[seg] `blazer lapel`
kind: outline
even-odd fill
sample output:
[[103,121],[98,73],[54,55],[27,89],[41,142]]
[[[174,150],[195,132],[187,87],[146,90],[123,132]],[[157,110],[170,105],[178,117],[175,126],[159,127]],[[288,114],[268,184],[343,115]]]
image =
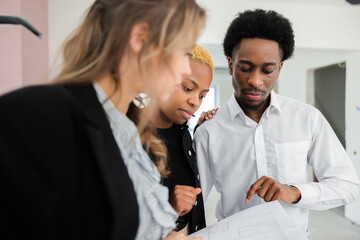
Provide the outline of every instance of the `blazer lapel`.
[[[114,137],[102,106],[98,100],[95,90],[91,84],[83,87],[68,87],[80,104],[85,116],[85,126],[86,132],[101,174],[103,178],[103,182],[114,214],[113,229],[112,239],[121,239],[122,235],[117,237],[118,233],[126,231],[128,227],[124,222],[123,215],[131,215],[138,218],[138,208],[135,209],[131,208],[129,209],[121,205],[125,196],[127,198],[133,196],[135,202],[137,202],[132,182],[129,177],[126,167],[124,163],[119,149]],[[127,211],[131,211],[134,213],[124,214],[124,209]]]

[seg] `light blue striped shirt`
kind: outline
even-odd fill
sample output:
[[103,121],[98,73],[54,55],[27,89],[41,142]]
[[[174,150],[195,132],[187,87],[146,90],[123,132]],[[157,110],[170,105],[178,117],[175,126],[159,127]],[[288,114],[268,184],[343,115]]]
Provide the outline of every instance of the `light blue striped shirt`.
[[168,189],[160,184],[160,174],[155,165],[143,149],[137,129],[134,123],[118,110],[103,91],[99,85],[94,83],[94,87],[97,93],[98,98],[104,109],[112,130],[115,139],[117,143],[128,171],[130,177],[133,183],[136,194],[139,207],[139,224],[136,239],[160,239],[166,237],[175,227],[175,222],[178,217],[176,213],[168,201]]

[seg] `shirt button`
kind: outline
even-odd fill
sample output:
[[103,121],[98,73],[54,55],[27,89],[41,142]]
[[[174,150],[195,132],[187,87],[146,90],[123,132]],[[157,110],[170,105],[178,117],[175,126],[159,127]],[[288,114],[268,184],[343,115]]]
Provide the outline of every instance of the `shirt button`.
[[191,156],[192,156],[192,154],[191,150],[188,150],[188,155]]
[[200,180],[200,177],[198,173],[197,176],[197,180]]
[[195,229],[196,232],[198,228],[198,227],[196,224]]
[[197,206],[197,202],[196,200],[194,206]]

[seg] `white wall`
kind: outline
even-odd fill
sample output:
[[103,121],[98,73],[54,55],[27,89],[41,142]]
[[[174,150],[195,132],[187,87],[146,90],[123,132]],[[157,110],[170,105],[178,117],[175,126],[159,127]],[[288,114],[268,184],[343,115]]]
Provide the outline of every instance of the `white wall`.
[[[327,50],[307,49],[297,49],[294,58],[285,63],[279,78],[279,93],[288,96],[295,98],[306,103],[306,98],[308,89],[306,85],[307,73],[309,70],[342,62],[346,62],[345,117],[345,126],[346,124],[345,135],[347,152],[351,159],[356,169],[359,177],[360,175],[360,110],[357,110],[358,106],[360,109],[360,96],[359,92],[360,88],[360,51]],[[355,203],[345,206],[345,216],[356,223],[360,225],[360,200],[357,200]]]
[[49,23],[48,21],[49,33],[49,57],[50,77],[54,76],[59,69],[59,65],[61,62],[61,48],[63,43],[68,36],[77,28],[81,21],[84,17],[87,10],[94,1],[94,0],[52,0],[48,0],[48,15]]
[[232,79],[230,74],[229,76],[228,69],[226,68],[220,68],[222,69],[216,68],[213,77],[212,85],[216,85],[218,88],[219,94],[218,96],[220,97],[219,102],[219,106],[220,106],[227,102],[232,94],[233,94]]
[[[344,1],[328,1],[329,5],[324,1],[297,1],[291,0],[283,1],[235,0],[226,0],[222,1],[216,0],[198,0],[198,2],[206,8],[208,12],[208,20],[206,28],[200,40],[201,44],[221,44],[227,28],[237,13],[249,9],[261,8],[274,10],[284,15],[292,22],[295,33],[296,46],[303,48],[340,49],[360,49],[360,33],[358,24],[360,21],[360,5],[356,6],[348,4]],[[313,4],[317,2],[322,2],[325,4]],[[333,2],[338,4],[331,4]]]
[[[354,165],[357,170],[358,176],[360,176],[360,96],[359,92],[360,88],[360,52],[356,52],[358,53],[349,54],[346,59],[346,110],[346,135],[347,151],[349,155],[352,160]],[[345,216],[360,225],[360,200],[357,200],[356,202],[345,207]]]
[[282,94],[296,99],[303,102],[306,102],[307,90],[306,82],[308,70],[330,65],[346,61],[346,55],[351,53],[353,51],[345,50],[334,50],[314,49],[310,49],[296,48],[294,56],[290,59],[284,63],[278,82],[278,92]]

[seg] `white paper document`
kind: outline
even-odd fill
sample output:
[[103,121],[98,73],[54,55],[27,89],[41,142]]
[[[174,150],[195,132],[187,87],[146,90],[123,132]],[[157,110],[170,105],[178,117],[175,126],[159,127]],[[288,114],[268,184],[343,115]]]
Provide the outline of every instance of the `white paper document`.
[[237,213],[193,234],[189,235],[189,237],[201,237],[205,240],[263,240],[307,240],[308,236],[306,232],[300,229],[294,224],[278,201],[274,201],[256,206]]

